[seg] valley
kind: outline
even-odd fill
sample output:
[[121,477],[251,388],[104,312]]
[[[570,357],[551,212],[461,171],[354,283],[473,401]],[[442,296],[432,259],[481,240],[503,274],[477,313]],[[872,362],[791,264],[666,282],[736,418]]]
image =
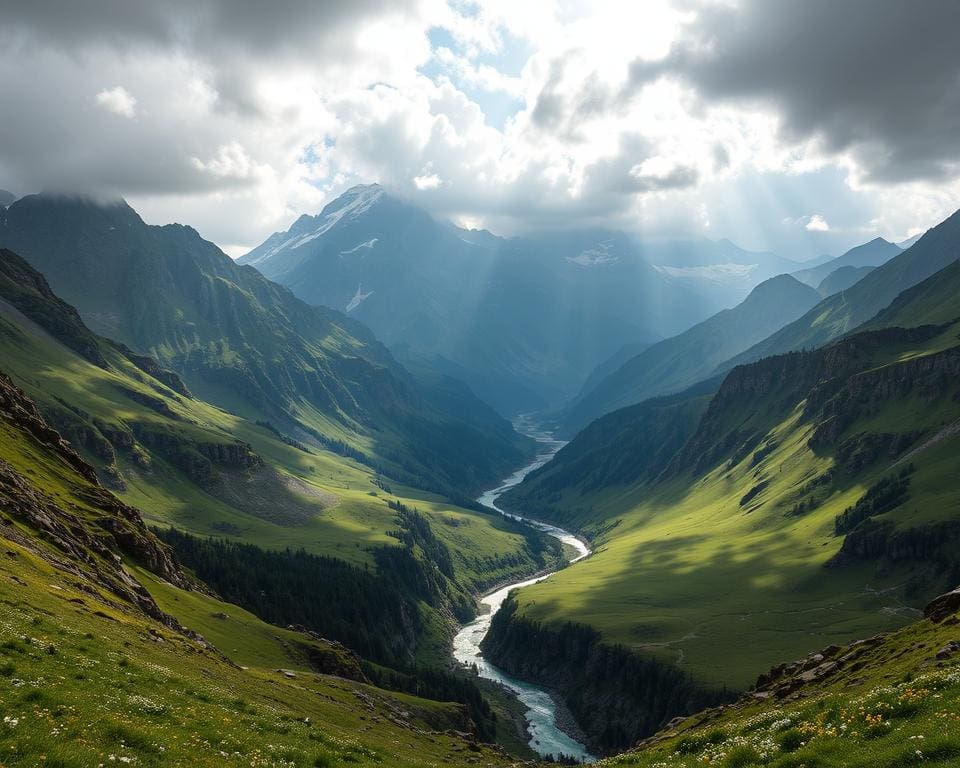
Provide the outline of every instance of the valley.
[[[405,730],[451,733],[443,761],[465,747],[501,759],[540,757],[591,761],[626,750],[675,721],[698,733],[727,712],[751,711],[743,696],[764,668],[883,632],[910,632],[926,601],[958,580],[955,467],[958,411],[956,237],[952,218],[859,279],[913,280],[880,312],[816,349],[786,352],[731,366],[726,357],[766,333],[772,339],[836,303],[786,274],[758,285],[743,303],[663,341],[612,358],[590,392],[565,410],[507,421],[446,373],[420,363],[407,370],[363,328],[332,312],[324,318],[262,278],[236,269],[187,232],[189,258],[236,285],[237,348],[212,367],[181,331],[157,337],[156,318],[173,317],[155,292],[135,309],[123,306],[123,288],[95,287],[123,316],[153,316],[145,335],[112,340],[86,325],[99,313],[74,309],[20,254],[0,249],[0,348],[10,383],[5,461],[21,478],[59,476],[66,485],[38,485],[60,516],[91,493],[76,486],[93,482],[98,503],[129,505],[141,544],[120,559],[123,576],[101,582],[135,584],[129,606],[103,597],[134,628],[155,621],[256,679],[229,683],[252,694],[234,709],[245,726],[257,723],[259,689],[276,674],[291,688],[286,706],[298,709],[302,674],[325,692],[330,674],[362,687],[342,690]],[[27,243],[43,230],[42,216],[82,237],[105,236],[119,258],[143,238],[160,255],[172,246],[128,209],[33,198],[8,210],[12,241]],[[35,558],[37,568],[64,568],[65,560],[12,533],[13,557]],[[244,341],[269,327],[279,355],[294,349],[279,367],[264,364],[263,345]],[[9,621],[52,611],[26,579],[26,600]],[[203,299],[197,309],[207,334],[213,341],[222,308]],[[162,761],[152,731],[137,735],[140,762]],[[332,706],[323,721],[355,722],[341,698],[324,692]],[[844,310],[856,319],[870,312],[853,285]],[[93,283],[76,274],[65,288],[82,303]],[[15,492],[6,508],[29,526],[47,524],[25,513]],[[321,739],[334,764],[351,750],[325,734]],[[226,752],[247,760],[255,743],[239,740]],[[384,749],[379,727],[355,749]],[[11,645],[42,678],[45,661]],[[104,223],[124,221],[134,235],[118,238]],[[565,443],[537,426],[539,420],[574,437]],[[73,633],[91,634],[85,612],[77,612]],[[21,761],[49,747],[38,733]],[[725,740],[712,736],[689,754],[717,749]],[[286,314],[276,328],[263,297]],[[43,257],[65,259],[68,252],[48,243]],[[24,428],[23,409],[45,425]],[[641,752],[615,758],[645,764]]]
[[92,0],[0,4],[0,768],[534,768],[587,764],[601,768],[953,768],[960,765],[960,97],[960,2],[896,0],[659,0],[644,3],[411,0],[383,3]]

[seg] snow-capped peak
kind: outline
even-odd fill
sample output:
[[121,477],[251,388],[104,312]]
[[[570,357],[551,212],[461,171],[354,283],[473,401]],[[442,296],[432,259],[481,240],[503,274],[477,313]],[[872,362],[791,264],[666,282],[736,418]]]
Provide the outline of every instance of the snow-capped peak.
[[340,222],[346,219],[356,219],[371,209],[385,194],[383,188],[377,184],[354,186],[326,206],[320,214],[315,217],[301,216],[290,230],[278,236],[273,236],[270,240],[276,239],[276,243],[246,263],[255,265],[271,258],[280,252],[299,248],[325,234]]

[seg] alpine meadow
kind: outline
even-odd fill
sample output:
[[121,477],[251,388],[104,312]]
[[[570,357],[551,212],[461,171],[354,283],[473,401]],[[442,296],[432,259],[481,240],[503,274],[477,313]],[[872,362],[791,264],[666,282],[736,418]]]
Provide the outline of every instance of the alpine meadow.
[[217,767],[243,768],[636,766],[642,768],[894,768],[960,765],[960,45],[960,6],[952,0],[648,0],[644,3],[474,0],[277,0],[0,1],[0,768]]

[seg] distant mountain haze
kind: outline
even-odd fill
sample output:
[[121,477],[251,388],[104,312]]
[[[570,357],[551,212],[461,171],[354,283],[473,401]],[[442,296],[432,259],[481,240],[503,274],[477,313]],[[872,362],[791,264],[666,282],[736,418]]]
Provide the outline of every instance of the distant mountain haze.
[[787,275],[779,275],[757,286],[743,302],[733,309],[724,310],[678,335],[650,346],[604,378],[593,388],[559,414],[558,423],[563,434],[571,436],[595,419],[614,410],[640,402],[648,398],[680,391],[711,375],[718,364],[728,357],[731,350],[747,348],[805,312],[819,301],[820,296],[814,289]]
[[901,292],[919,283],[960,258],[960,210],[937,226],[927,231],[918,241],[883,264],[848,289],[825,299],[803,316],[742,353],[733,357],[717,369],[717,373],[729,370],[737,365],[758,360],[764,357],[795,350],[815,348],[854,330],[871,319],[890,304]]
[[841,266],[826,276],[816,288],[821,297],[826,298],[851,287],[876,268],[872,266],[855,267],[851,266]]
[[856,267],[874,267],[882,265],[902,251],[903,248],[878,237],[869,242],[853,248],[842,255],[811,268],[801,270],[793,273],[796,278],[815,288],[832,273],[841,267],[847,266]]
[[467,231],[433,219],[426,212],[391,195],[378,185],[354,187],[314,216],[301,216],[288,231],[275,234],[238,261],[285,285],[306,302],[337,308],[369,325],[402,360],[459,375],[483,398],[507,414],[554,406],[577,393],[590,371],[627,346],[674,334],[736,302],[763,276],[800,266],[769,254],[752,254],[726,241],[666,241],[647,244],[623,233],[600,230],[559,232],[504,239],[483,231]]

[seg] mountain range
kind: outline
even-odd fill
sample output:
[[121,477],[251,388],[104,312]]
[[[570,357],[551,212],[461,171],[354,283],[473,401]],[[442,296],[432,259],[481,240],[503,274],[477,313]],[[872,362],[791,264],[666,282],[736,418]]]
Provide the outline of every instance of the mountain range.
[[876,267],[885,263],[902,251],[901,247],[878,237],[868,242],[853,248],[841,255],[816,266],[792,273],[798,280],[816,288],[829,276],[838,269],[844,267],[860,268],[865,267]]
[[137,764],[247,762],[286,764],[504,765],[532,757],[522,706],[499,687],[449,665],[449,637],[476,613],[476,595],[559,567],[565,555],[554,537],[469,500],[534,456],[537,447],[499,414],[568,401],[566,408],[539,415],[572,441],[497,500],[507,509],[573,530],[592,544],[591,556],[507,597],[482,643],[484,659],[561,697],[591,751],[639,765],[904,765],[904,733],[924,734],[923,760],[946,765],[960,754],[960,742],[937,729],[960,697],[956,627],[960,582],[957,464],[960,417],[960,211],[904,249],[879,239],[805,271],[771,254],[750,254],[725,241],[645,242],[622,233],[594,230],[502,238],[445,224],[374,185],[356,188],[236,263],[188,226],[148,226],[127,204],[31,194],[0,208],[0,527],[6,552],[0,567],[0,622],[13,633],[0,647],[0,679],[11,681],[0,737],[15,736],[14,764],[83,764],[112,755]]
[[[555,232],[504,239],[483,231],[466,231],[434,219],[424,211],[395,197],[377,185],[354,187],[314,216],[301,216],[287,232],[277,233],[239,260],[286,286],[307,302],[337,308],[366,323],[402,361],[443,371],[463,379],[482,398],[506,414],[542,409],[575,395],[589,371],[629,345],[674,334],[739,299],[764,278],[798,265],[767,254],[751,254],[726,241],[667,241],[647,243],[618,232],[598,230]],[[732,281],[700,274],[735,264]]]
[[[394,475],[427,487],[446,489],[480,488],[523,457],[530,446],[506,422],[465,388],[445,377],[416,380],[364,326],[338,312],[306,304],[250,267],[239,266],[194,230],[181,225],[149,226],[126,203],[104,205],[73,198],[31,195],[17,201],[0,214],[0,243],[19,254],[50,278],[53,291],[75,307],[94,331],[150,355],[179,374],[195,394],[253,421],[267,421],[299,440],[338,448],[372,463],[389,465]],[[449,452],[450,436],[457,434],[458,456]]]

